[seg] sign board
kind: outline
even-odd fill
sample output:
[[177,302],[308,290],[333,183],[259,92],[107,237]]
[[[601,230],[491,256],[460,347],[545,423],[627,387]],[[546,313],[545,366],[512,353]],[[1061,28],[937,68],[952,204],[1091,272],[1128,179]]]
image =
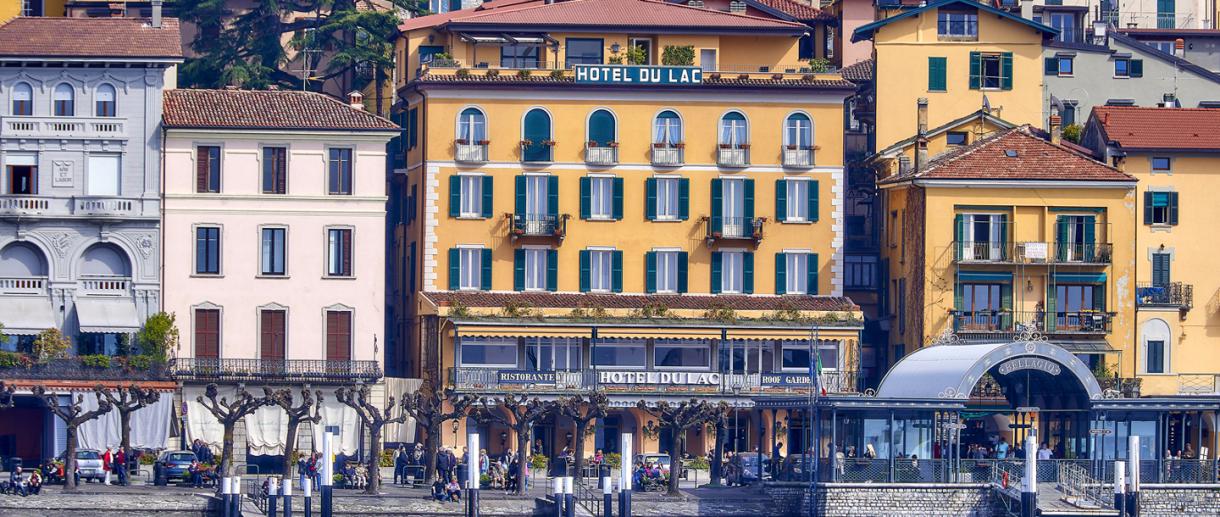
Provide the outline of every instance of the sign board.
[[602,384],[641,384],[664,385],[720,385],[722,377],[718,372],[667,372],[645,371],[600,371],[598,375],[598,382]]
[[497,380],[499,384],[554,384],[556,379],[554,371],[533,371],[511,370],[502,370],[497,373]]
[[1046,260],[1048,257],[1048,243],[1042,242],[1028,242],[1024,244],[1025,258],[1031,260]]
[[761,384],[769,386],[776,385],[809,385],[813,384],[812,377],[807,374],[764,374],[761,374]]
[[1089,434],[1093,435],[1097,435],[1108,436],[1114,434],[1114,431],[1111,429],[1090,429]]
[[1014,412],[1021,413],[1034,413],[1040,411],[1040,407],[1017,407]]
[[949,430],[961,430],[967,427],[965,424],[957,423],[945,423],[942,427]]
[[74,162],[66,160],[54,160],[52,163],[52,187],[74,187]]
[[1002,363],[998,368],[998,373],[1002,375],[1008,375],[1016,371],[1025,370],[1035,370],[1044,372],[1057,377],[1061,372],[1061,367],[1053,361],[1038,357],[1019,357]]
[[649,66],[627,65],[579,65],[575,66],[575,83],[580,84],[634,85],[687,85],[702,84],[702,69],[698,67],[684,66]]

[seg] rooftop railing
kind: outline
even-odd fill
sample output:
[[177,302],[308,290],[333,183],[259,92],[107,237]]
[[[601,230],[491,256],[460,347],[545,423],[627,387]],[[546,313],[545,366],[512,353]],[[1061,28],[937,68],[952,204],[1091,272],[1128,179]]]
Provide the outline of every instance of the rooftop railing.
[[301,381],[323,383],[335,383],[362,380],[374,380],[382,377],[383,373],[379,363],[373,360],[329,360],[295,359],[219,358],[179,358],[169,361],[169,371],[173,377],[180,380],[250,382]]

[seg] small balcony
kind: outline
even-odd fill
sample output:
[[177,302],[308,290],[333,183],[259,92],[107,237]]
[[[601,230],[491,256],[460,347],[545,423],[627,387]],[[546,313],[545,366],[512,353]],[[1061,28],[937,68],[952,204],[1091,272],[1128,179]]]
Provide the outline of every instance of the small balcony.
[[84,295],[101,296],[123,296],[130,293],[131,281],[130,277],[124,276],[100,275],[82,275],[79,281],[79,288]]
[[[557,370],[553,371],[509,370],[469,367],[448,368],[448,380],[451,386],[461,392],[473,393],[546,392],[586,392],[596,389],[617,393],[713,394],[732,395],[763,395],[807,394],[816,386],[807,372],[722,373],[720,383],[708,385],[666,385],[633,383],[622,379],[599,379],[598,372],[591,370]],[[830,393],[858,393],[858,374],[853,371],[827,371],[819,374],[816,385]]]
[[127,139],[125,119],[106,117],[5,117],[3,124],[0,128],[0,138],[59,139]]
[[810,168],[814,167],[814,148],[802,148],[795,146],[784,146],[782,149],[782,166],[788,168]]
[[0,196],[0,216],[13,216],[20,217],[33,216],[62,215],[67,213],[63,200],[46,197],[23,195]]
[[46,294],[47,277],[0,277],[0,295],[42,295]]
[[709,246],[717,241],[740,240],[747,240],[752,241],[756,244],[763,239],[763,225],[767,219],[760,217],[726,217],[714,216],[702,218],[707,221],[707,232],[706,239]]
[[618,162],[618,146],[616,142],[610,142],[608,146],[587,146],[585,149],[585,161],[587,165],[606,166],[616,165]]
[[566,221],[570,217],[566,214],[556,216],[529,214],[510,214],[504,214],[511,224],[510,236],[514,239],[525,237],[544,237],[555,238],[562,241],[566,234]]
[[348,383],[355,381],[374,381],[382,377],[382,370],[378,362],[373,360],[328,360],[209,358],[179,358],[169,361],[169,372],[175,380],[186,380],[204,382],[308,382],[322,384]]
[[462,163],[484,163],[488,161],[488,151],[489,141],[485,140],[478,141],[473,143],[466,140],[455,140],[455,161]]
[[544,371],[507,370],[464,367],[449,368],[449,382],[455,389],[463,391],[488,392],[540,391],[557,392],[583,392],[594,389],[597,385],[595,371],[568,371],[564,370]]
[[1106,265],[1112,263],[1113,245],[1109,243],[1064,243],[1028,242],[970,241],[961,241],[954,244],[954,258],[957,263],[992,263]]
[[94,217],[128,217],[136,215],[139,211],[140,206],[139,201],[131,199],[106,197],[81,197],[73,199],[73,211],[74,215]]
[[684,144],[679,143],[671,145],[659,144],[654,144],[651,153],[651,163],[655,166],[680,166],[684,164]]
[[1092,311],[1057,312],[1049,315],[1041,311],[1028,312],[1024,311],[992,310],[972,311],[950,310],[954,332],[961,334],[1014,334],[1019,330],[1016,326],[1032,324],[1036,331],[1048,334],[1110,334],[1115,313]]
[[1137,303],[1139,307],[1145,307],[1176,308],[1185,313],[1193,308],[1193,285],[1180,282],[1171,282],[1164,284],[1146,283],[1142,282],[1137,284]]
[[533,141],[529,140],[522,140],[519,145],[520,149],[521,161],[524,163],[548,163],[553,161],[553,148],[556,142],[552,140]]
[[739,145],[721,144],[718,149],[717,158],[718,165],[722,167],[728,167],[739,168],[748,166],[750,164],[749,149],[748,145]]
[[1220,375],[1211,373],[1182,373],[1178,375],[1179,390],[1178,395],[1220,395]]

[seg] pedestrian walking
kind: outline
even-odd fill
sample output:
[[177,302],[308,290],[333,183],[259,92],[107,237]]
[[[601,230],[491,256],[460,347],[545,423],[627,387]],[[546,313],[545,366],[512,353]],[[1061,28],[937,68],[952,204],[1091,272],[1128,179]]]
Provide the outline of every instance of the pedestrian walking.
[[103,483],[106,485],[111,485],[111,481],[112,465],[114,456],[110,448],[108,446],[102,456],[102,465],[104,472],[104,476]]

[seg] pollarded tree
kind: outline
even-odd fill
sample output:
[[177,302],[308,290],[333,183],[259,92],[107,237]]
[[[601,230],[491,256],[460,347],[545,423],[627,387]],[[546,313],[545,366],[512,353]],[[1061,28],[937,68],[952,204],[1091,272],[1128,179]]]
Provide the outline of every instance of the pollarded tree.
[[95,388],[95,392],[98,396],[98,408],[86,412],[81,406],[84,399],[84,394],[77,394],[75,401],[67,406],[60,406],[58,394],[49,391],[42,385],[33,387],[33,394],[41,399],[53,414],[65,422],[66,434],[65,461],[64,469],[65,477],[64,491],[75,491],[77,486],[74,474],[76,467],[76,452],[78,444],[78,429],[81,424],[97,418],[109,412],[113,409],[106,395],[107,390],[99,385]]
[[671,405],[668,401],[658,401],[651,407],[643,401],[638,402],[637,407],[641,410],[655,417],[658,421],[659,427],[671,433],[675,451],[670,451],[671,463],[668,495],[680,495],[679,488],[679,480],[682,469],[681,459],[685,451],[686,439],[686,431],[701,426],[714,419],[719,407],[706,401],[692,399]]
[[120,413],[121,447],[130,458],[130,436],[131,432],[130,419],[133,412],[158,402],[160,396],[159,392],[132,384],[127,386],[121,386],[113,391],[98,391],[99,398],[104,396],[114,409]]
[[271,397],[274,404],[279,406],[286,414],[288,418],[285,446],[282,462],[283,476],[290,476],[292,461],[292,451],[296,448],[298,428],[301,423],[306,422],[316,425],[321,420],[320,409],[323,399],[321,390],[311,394],[307,388],[301,388],[301,405],[295,405],[291,389],[283,388],[272,393]]
[[338,401],[350,407],[355,411],[370,434],[370,453],[368,463],[368,481],[365,493],[375,495],[379,493],[380,483],[380,462],[382,447],[382,434],[384,426],[388,424],[402,424],[408,416],[405,411],[400,411],[397,416],[392,416],[396,405],[394,396],[388,396],[385,408],[379,408],[370,401],[370,387],[366,385],[361,385],[353,391],[343,387],[336,390],[336,397]]
[[604,393],[594,392],[587,396],[577,395],[557,400],[555,404],[555,409],[558,414],[569,417],[574,421],[576,430],[575,435],[574,453],[575,457],[575,468],[577,475],[581,475],[584,464],[584,439],[589,430],[589,426],[595,420],[605,418],[607,414],[609,401]]
[[424,446],[426,458],[425,478],[428,483],[434,481],[437,469],[437,456],[440,446],[441,428],[444,422],[464,417],[477,399],[470,395],[458,395],[450,389],[442,390],[434,388],[426,391],[422,390],[402,395],[402,409],[417,421],[417,427],[423,427],[426,433]]
[[[519,398],[511,394],[501,399],[480,399],[478,408],[483,418],[501,423],[514,431],[517,439],[517,458],[518,466],[516,490],[516,495],[524,495],[526,475],[529,467],[529,433],[532,426],[550,413],[555,409],[553,403],[545,402],[537,398],[529,398],[525,396]],[[494,410],[496,406],[503,408],[508,416]]]
[[272,404],[270,389],[264,387],[264,396],[258,397],[246,391],[244,386],[239,385],[231,401],[226,397],[220,396],[218,387],[215,383],[211,383],[206,386],[205,395],[197,397],[197,401],[214,416],[223,427],[223,442],[220,469],[221,477],[232,477],[233,466],[234,432],[236,424],[246,416],[255,412],[258,408]]

